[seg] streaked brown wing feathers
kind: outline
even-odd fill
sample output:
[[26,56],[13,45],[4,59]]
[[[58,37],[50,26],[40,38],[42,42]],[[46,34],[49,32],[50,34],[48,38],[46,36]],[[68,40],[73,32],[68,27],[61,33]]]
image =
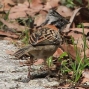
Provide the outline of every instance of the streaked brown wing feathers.
[[[31,35],[30,38],[30,43],[33,45],[46,44],[44,45],[49,44],[55,44],[57,43],[53,41],[58,41],[59,43],[60,38],[60,34],[57,33],[59,33],[57,29],[54,27],[52,29],[52,25],[51,27],[44,27],[39,30],[38,30]],[[40,36],[39,34],[40,32]],[[55,29],[54,30],[54,28],[55,28]]]

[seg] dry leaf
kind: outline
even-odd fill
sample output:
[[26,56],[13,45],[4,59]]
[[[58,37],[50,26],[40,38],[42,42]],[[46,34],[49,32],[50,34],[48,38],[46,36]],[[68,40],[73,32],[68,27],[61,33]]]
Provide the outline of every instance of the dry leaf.
[[14,7],[15,3],[11,0],[1,0],[0,3],[1,6],[2,4],[2,8],[0,8],[0,11],[4,11],[2,10],[7,11],[11,9],[11,7],[10,5],[13,5]]
[[30,8],[33,8],[38,6],[41,5],[42,1],[40,0],[31,0],[30,4]]
[[59,47],[53,55],[54,57],[58,58],[63,52],[64,51],[60,48]]
[[30,8],[33,10],[35,10],[35,12],[39,12],[43,7],[42,2],[41,0],[32,0],[30,3]]
[[10,50],[6,50],[6,53],[10,55],[13,55],[14,53],[14,51]]
[[18,37],[19,39],[19,36],[15,34],[15,33],[2,31],[0,29],[0,36],[6,36],[17,39]]
[[[14,19],[22,17],[26,17],[27,15],[25,11],[29,10],[28,9],[28,5],[27,7],[26,4],[18,4],[18,6],[13,6],[15,7],[11,8],[9,15],[9,19]],[[23,8],[23,9],[22,10],[22,8]]]
[[53,8],[59,6],[58,2],[59,4],[59,0],[47,0],[45,7],[44,5],[44,10],[48,10],[47,11],[51,8]]
[[48,12],[42,11],[38,12],[41,13],[39,15],[35,16],[35,20],[34,24],[37,24],[35,25],[40,26],[45,20],[47,13]]
[[57,12],[63,16],[64,17],[71,17],[73,13],[73,12],[74,11],[69,8],[65,6],[62,6],[62,5],[58,7]]
[[[83,35],[83,28],[70,28],[70,30],[71,30],[77,34],[79,35]],[[84,33],[86,36],[89,31],[89,29],[85,28],[84,29]],[[70,31],[70,33],[68,35],[72,33]]]
[[34,65],[38,65],[43,63],[45,61],[42,59],[38,59],[34,64]]
[[[73,45],[69,44],[63,44],[62,46],[61,44],[61,48],[64,49],[62,50],[68,53],[71,57],[71,58],[75,60],[76,56],[76,52]],[[80,48],[76,49],[79,50],[80,50]]]
[[12,43],[13,41],[13,39],[9,37],[4,37],[4,40],[7,40]]
[[23,3],[28,0],[12,0],[13,2],[17,4],[19,3]]
[[82,73],[82,75],[84,78],[82,82],[83,83],[87,81],[89,82],[89,69],[85,69]]
[[22,26],[18,25],[20,24],[14,23],[10,23],[7,21],[1,18],[0,17],[0,21],[9,28],[11,29],[15,29],[16,31],[20,31],[20,32],[24,31],[26,27]]
[[26,17],[28,15],[23,11],[19,12],[21,11],[14,13],[10,13],[9,15],[9,19],[13,19],[22,18]]

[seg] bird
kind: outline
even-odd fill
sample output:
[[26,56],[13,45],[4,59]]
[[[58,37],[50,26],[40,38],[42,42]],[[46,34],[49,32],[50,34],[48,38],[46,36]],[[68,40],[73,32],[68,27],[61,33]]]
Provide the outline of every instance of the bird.
[[[40,27],[36,28],[33,29],[35,29],[33,33],[31,34],[29,38],[29,42],[28,46],[26,46],[20,49],[16,52],[14,54],[15,57],[20,58],[24,55],[24,54],[29,53],[29,54],[31,58],[30,57],[31,63],[32,66],[34,60],[37,59],[44,59],[44,63],[46,63],[46,59],[54,54],[54,53],[60,45],[62,42],[62,37],[60,33],[61,29],[63,29],[63,27],[65,27],[69,22],[55,11],[54,10],[50,10],[48,13],[48,14],[44,23],[42,23]],[[30,72],[30,67],[28,68],[29,70],[27,78],[30,79],[31,79]]]
[[[33,61],[37,59],[44,59],[45,64],[46,63],[46,59],[52,55],[53,55],[53,54],[57,49],[59,46],[59,45],[62,41],[61,35],[60,34],[58,30],[55,26],[51,25],[48,25],[44,26],[40,28],[30,35],[29,42],[30,44],[27,46],[23,48],[22,48],[15,53],[14,56],[18,58],[19,58],[24,55],[24,54],[29,53],[30,56],[34,58],[31,58],[31,62],[33,65]],[[28,76],[29,78],[30,74],[30,72]]]

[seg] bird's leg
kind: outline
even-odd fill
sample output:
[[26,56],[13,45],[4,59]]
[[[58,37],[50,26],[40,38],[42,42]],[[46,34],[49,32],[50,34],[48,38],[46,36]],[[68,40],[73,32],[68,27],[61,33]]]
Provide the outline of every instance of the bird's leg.
[[30,65],[28,67],[28,73],[27,78],[23,79],[22,81],[25,83],[27,83],[32,79],[30,74],[31,70],[31,66],[33,63],[33,57],[31,55],[30,60]]
[[20,61],[21,66],[30,66],[30,58],[26,58],[28,59],[23,62]]
[[48,76],[47,74],[46,78],[50,83],[51,81],[50,76],[51,72],[48,68]]
[[30,74],[31,64],[28,68],[28,73],[27,78],[30,79],[31,75]]
[[50,68],[45,60],[44,59],[44,63],[43,64],[47,66],[48,74],[45,78],[49,81],[51,82],[50,78],[51,72]]
[[23,66],[28,66],[28,71],[27,78],[26,78],[21,81],[25,82],[29,82],[30,80],[31,79],[32,79],[30,74],[31,70],[31,65],[33,65],[33,60],[34,58],[31,54],[29,59],[29,56],[27,59],[23,64]]
[[[56,67],[53,62],[51,66],[46,65],[48,66],[48,75],[46,77],[49,82],[53,81],[54,80],[56,79],[54,78],[55,74]],[[52,60],[54,60],[54,57],[52,57]],[[47,63],[46,62],[46,64],[47,64]]]
[[28,73],[27,77],[29,80],[32,79],[31,76],[30,71],[31,73],[31,65],[33,65],[33,60],[34,62],[33,57],[34,56],[31,56],[30,61],[30,66],[28,66]]

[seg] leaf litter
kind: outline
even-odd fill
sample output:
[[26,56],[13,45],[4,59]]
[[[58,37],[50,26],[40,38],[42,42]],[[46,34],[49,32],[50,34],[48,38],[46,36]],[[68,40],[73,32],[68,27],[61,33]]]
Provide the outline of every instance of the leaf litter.
[[[74,37],[74,42],[77,46],[77,51],[80,51],[80,56],[81,60],[84,56],[84,52],[83,49],[84,47],[83,34],[86,38],[86,42],[87,46],[85,50],[86,57],[88,58],[89,56],[89,21],[89,10],[84,6],[86,6],[88,2],[87,0],[83,0],[81,1],[85,3],[84,4],[82,3],[79,4],[79,2],[73,2],[77,5],[78,3],[80,6],[79,8],[78,6],[74,6],[74,8],[70,8],[66,6],[62,5],[62,4],[61,0],[28,0],[30,1],[24,0],[23,1],[19,0],[17,3],[17,0],[3,0],[5,1],[1,1],[0,16],[1,16],[0,21],[0,29],[1,27],[0,33],[0,37],[4,38],[6,37],[16,41],[18,45],[18,40],[22,40],[20,39],[24,38],[25,33],[24,32],[25,30],[29,30],[29,33],[31,28],[30,26],[27,26],[27,20],[25,20],[25,18],[29,18],[30,15],[34,20],[34,23],[32,27],[32,28],[36,26],[40,26],[44,21],[48,11],[51,8],[55,8],[57,12],[68,19],[69,19],[70,23],[67,26],[64,31],[64,34],[66,34],[65,38],[64,36],[65,41],[61,47],[61,48],[59,47],[56,51],[53,56],[54,56],[54,65],[56,65],[56,68],[62,68],[61,67],[62,63],[61,62],[66,60],[70,67],[71,65],[69,59],[74,59],[71,61],[76,61],[76,56],[77,56],[75,48],[73,43],[72,40],[70,45],[69,39],[70,41],[72,36],[73,39]],[[59,75],[57,76],[60,81],[60,86],[66,88],[67,85],[69,88],[69,84],[68,86],[67,83],[72,84],[68,81],[64,81],[62,80],[68,79],[69,76],[71,80],[71,78],[72,74],[67,76],[67,74],[63,75],[59,74],[62,73],[57,69],[56,70],[56,71]],[[89,80],[85,80],[88,78],[87,75],[86,71],[83,71],[83,75],[82,73],[83,78],[82,80],[82,76],[79,82],[81,83],[80,86],[74,85],[71,86],[73,87],[81,87],[85,88],[87,87],[82,84]],[[60,57],[60,55],[64,53],[64,52],[68,53],[69,56],[65,57],[65,55],[62,59],[62,61],[60,60],[61,61],[56,60]],[[8,20],[6,20],[5,21],[4,16],[8,14],[6,13],[10,10],[8,18]],[[19,23],[18,20],[20,18],[24,19],[22,20],[23,23]],[[83,32],[83,28],[80,27],[81,22],[83,24],[84,28],[84,34]],[[40,61],[37,63],[35,64],[40,64],[41,61]],[[58,89],[61,89],[59,88],[61,87],[57,86]],[[71,37],[69,38],[67,39],[67,37]],[[23,42],[22,45],[20,46],[23,46]],[[82,4],[83,4],[83,8],[82,6]],[[29,25],[31,22],[30,20],[30,22]],[[87,66],[86,68],[88,68]],[[75,89],[77,88],[73,88]],[[66,42],[67,41],[67,44]]]

